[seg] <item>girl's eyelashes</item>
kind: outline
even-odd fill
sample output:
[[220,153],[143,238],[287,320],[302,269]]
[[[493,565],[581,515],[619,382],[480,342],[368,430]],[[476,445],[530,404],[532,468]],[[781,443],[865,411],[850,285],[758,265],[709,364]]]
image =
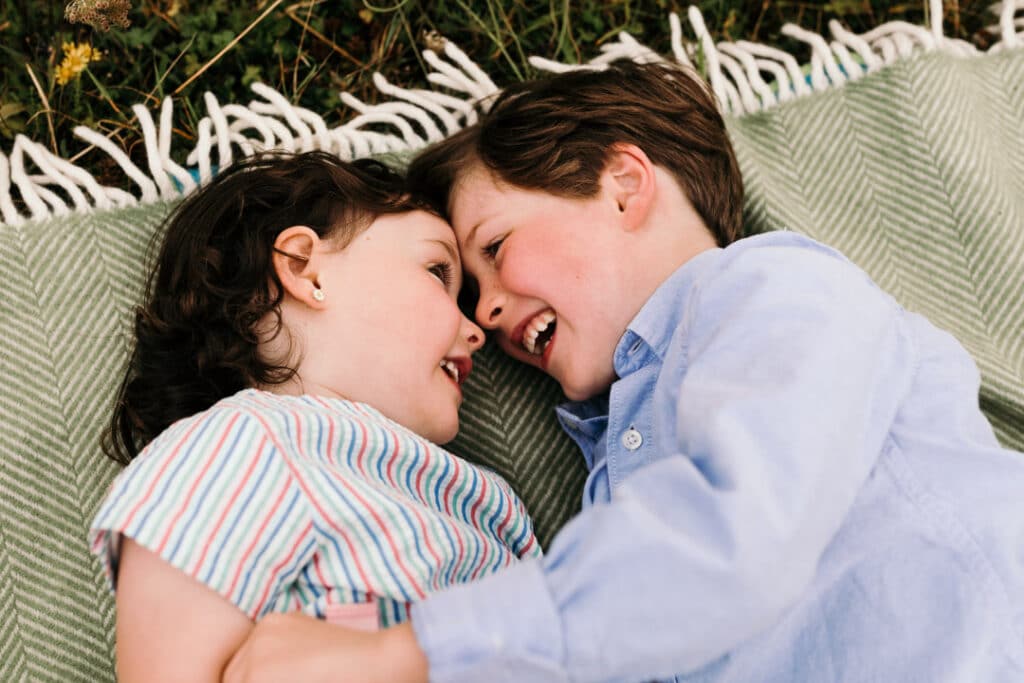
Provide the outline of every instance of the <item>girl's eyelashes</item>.
[[447,261],[442,261],[429,266],[428,271],[433,275],[448,289],[452,284],[454,273],[454,268],[453,264]]

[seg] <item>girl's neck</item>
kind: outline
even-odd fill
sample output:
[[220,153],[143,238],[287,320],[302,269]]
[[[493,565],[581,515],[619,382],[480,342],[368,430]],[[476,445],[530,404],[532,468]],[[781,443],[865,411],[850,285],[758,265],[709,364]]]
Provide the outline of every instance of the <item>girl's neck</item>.
[[311,395],[348,400],[352,399],[329,387],[314,382],[304,381],[296,374],[286,381],[282,383],[257,385],[256,389],[283,396],[292,396]]

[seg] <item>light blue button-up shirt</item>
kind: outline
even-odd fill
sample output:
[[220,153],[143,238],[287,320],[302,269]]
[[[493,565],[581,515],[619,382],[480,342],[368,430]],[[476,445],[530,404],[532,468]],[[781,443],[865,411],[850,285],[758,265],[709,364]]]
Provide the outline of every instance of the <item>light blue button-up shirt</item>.
[[584,510],[558,534],[546,556],[465,586],[456,587],[413,607],[413,625],[436,682],[644,681],[787,682],[1024,682],[1024,455],[1000,448],[978,405],[979,374],[973,361],[951,336],[901,308],[840,254],[793,233],[771,233],[702,253],[677,270],[641,309],[615,350],[616,381],[605,398],[561,407],[558,418],[580,446],[591,470],[584,494]]

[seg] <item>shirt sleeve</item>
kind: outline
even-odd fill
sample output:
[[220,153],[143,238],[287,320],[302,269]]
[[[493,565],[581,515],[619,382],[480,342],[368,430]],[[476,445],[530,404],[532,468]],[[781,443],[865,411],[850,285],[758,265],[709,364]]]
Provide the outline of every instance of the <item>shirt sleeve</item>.
[[176,424],[157,438],[114,482],[90,529],[91,546],[102,562],[112,585],[116,586],[118,555],[122,536],[126,536],[225,597],[253,620],[267,613],[313,555],[316,545],[312,519],[301,489],[286,460],[257,416],[233,409],[216,409]]
[[701,668],[777,622],[813,580],[815,568],[881,453],[889,446],[889,428],[912,377],[915,360],[896,305],[850,263],[822,252],[783,247],[751,250],[737,257],[694,293],[684,318],[687,367],[673,409],[679,442],[662,446],[671,453],[636,471],[614,490],[610,503],[590,507],[575,518],[556,537],[542,561],[525,563],[479,582],[442,593],[413,608],[413,625],[430,662],[432,681],[628,681],[667,677]]

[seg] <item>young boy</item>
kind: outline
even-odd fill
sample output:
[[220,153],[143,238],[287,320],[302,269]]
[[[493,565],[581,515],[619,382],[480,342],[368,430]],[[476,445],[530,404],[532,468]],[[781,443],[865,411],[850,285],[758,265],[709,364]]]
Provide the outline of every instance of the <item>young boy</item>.
[[1024,681],[1024,459],[999,445],[978,407],[978,371],[954,338],[902,309],[838,252],[789,232],[739,239],[742,185],[721,117],[703,84],[675,67],[621,63],[601,72],[573,72],[511,88],[498,98],[482,121],[423,154],[409,171],[414,182],[431,192],[454,226],[468,274],[479,286],[478,320],[510,355],[551,373],[574,402],[560,409],[558,419],[579,445],[590,468],[583,511],[558,534],[545,557],[431,597],[412,608],[412,623],[379,635],[351,634],[288,618],[268,624],[238,655],[228,675],[270,674],[277,653],[306,640],[321,656],[312,672],[359,671],[365,681],[385,678],[440,681],[693,681]]

